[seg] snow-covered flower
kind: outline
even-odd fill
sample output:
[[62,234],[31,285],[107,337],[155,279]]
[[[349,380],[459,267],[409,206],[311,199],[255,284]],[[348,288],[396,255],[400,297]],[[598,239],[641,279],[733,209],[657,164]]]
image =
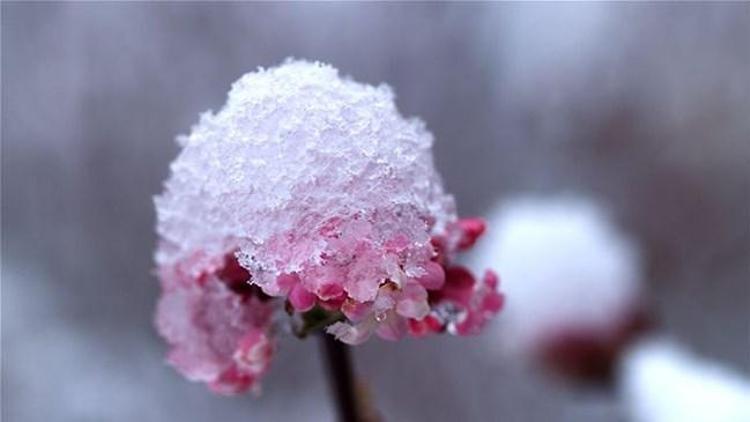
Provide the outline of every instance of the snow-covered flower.
[[190,378],[208,382],[222,393],[249,387],[265,370],[273,349],[271,312],[285,302],[290,313],[325,312],[328,331],[346,343],[358,344],[374,333],[385,339],[447,331],[459,335],[476,333],[503,305],[497,278],[491,271],[478,281],[468,271],[451,263],[456,252],[469,248],[485,229],[480,219],[457,219],[453,197],[445,192],[432,160],[432,136],[419,119],[401,117],[389,86],[373,87],[340,77],[333,67],[317,63],[289,60],[279,67],[247,74],[233,85],[225,105],[218,113],[205,113],[189,135],[178,137],[182,150],[172,166],[162,194],[156,198],[159,241],[156,260],[164,292],[157,318],[160,331],[173,347],[169,360]]
[[521,197],[502,200],[489,215],[491,231],[473,256],[475,265],[491,264],[503,268],[504,290],[511,299],[499,324],[501,347],[512,356],[523,357],[578,377],[597,378],[610,376],[620,348],[644,328],[646,322],[640,313],[639,301],[641,277],[640,257],[634,243],[612,224],[605,211],[591,200],[574,196],[547,197]]
[[666,339],[650,338],[637,343],[624,355],[620,370],[619,385],[625,402],[634,422],[741,422],[750,421],[750,380],[719,364],[694,356],[676,343]]

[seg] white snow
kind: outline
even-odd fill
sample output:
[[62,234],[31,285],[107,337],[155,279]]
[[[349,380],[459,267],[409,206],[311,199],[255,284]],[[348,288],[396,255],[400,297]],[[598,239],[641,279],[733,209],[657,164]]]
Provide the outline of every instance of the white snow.
[[692,355],[677,344],[663,339],[649,339],[634,346],[626,355],[622,364],[620,379],[623,398],[634,422],[750,422],[750,380],[731,370],[718,364]]
[[[432,158],[433,138],[421,120],[402,117],[396,107],[392,90],[387,85],[371,86],[342,77],[331,65],[289,59],[280,66],[246,74],[233,84],[226,103],[218,113],[206,112],[188,135],[177,138],[183,150],[173,163],[163,194],[155,199],[158,217],[158,231],[162,241],[156,258],[159,266],[188,261],[201,270],[222,260],[226,253],[237,249],[241,264],[251,271],[255,283],[262,284],[273,281],[280,273],[291,273],[314,265],[333,248],[320,233],[330,221],[343,221],[351,231],[372,229],[379,243],[401,234],[413,242],[414,248],[428,249],[431,234],[440,232],[446,224],[456,219],[453,197],[444,192]],[[370,225],[362,228],[362,221]]]

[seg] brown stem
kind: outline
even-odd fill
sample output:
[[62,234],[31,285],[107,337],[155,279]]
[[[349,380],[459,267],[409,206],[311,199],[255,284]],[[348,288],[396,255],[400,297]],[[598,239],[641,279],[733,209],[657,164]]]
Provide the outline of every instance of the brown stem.
[[326,362],[327,373],[330,387],[333,391],[336,401],[339,422],[362,422],[366,419],[360,413],[360,408],[357,401],[354,378],[349,346],[337,340],[332,336],[325,333],[320,333],[323,358]]

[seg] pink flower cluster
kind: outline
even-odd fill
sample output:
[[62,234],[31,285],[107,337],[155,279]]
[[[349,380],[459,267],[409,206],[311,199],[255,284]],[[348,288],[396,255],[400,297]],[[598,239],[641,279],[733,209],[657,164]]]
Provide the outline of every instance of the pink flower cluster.
[[[163,292],[157,311],[157,328],[172,346],[167,360],[182,372],[188,379],[207,383],[212,391],[222,394],[235,394],[259,386],[258,382],[268,368],[275,349],[275,334],[278,329],[273,317],[283,306],[298,313],[304,313],[318,307],[334,315],[341,314],[340,320],[330,325],[326,330],[347,344],[361,344],[374,333],[385,340],[397,340],[406,335],[418,337],[445,332],[456,335],[476,335],[484,324],[502,308],[504,298],[498,289],[498,277],[491,271],[487,271],[482,279],[478,281],[465,267],[451,265],[448,252],[470,248],[485,229],[480,219],[463,219],[453,225],[458,235],[457,242],[448,242],[444,237],[434,237],[431,243],[433,249],[432,258],[424,262],[422,276],[400,280],[382,280],[371,298],[360,300],[348,293],[347,278],[330,277],[335,271],[324,267],[318,270],[328,276],[324,284],[318,279],[307,280],[298,274],[284,274],[277,278],[272,297],[253,284],[251,274],[241,266],[233,253],[226,254],[223,260],[191,275],[192,264],[161,267],[159,271]],[[399,248],[391,244],[384,254],[396,252]]]
[[[376,294],[361,300],[351,296],[343,298],[339,309],[346,318],[346,322],[336,322],[329,327],[328,332],[347,344],[359,344],[368,339],[373,332],[385,340],[398,340],[407,334],[418,337],[446,331],[452,334],[463,335],[476,334],[490,317],[495,315],[502,307],[503,297],[498,290],[498,277],[491,271],[487,271],[482,279],[478,281],[466,268],[451,265],[450,256],[453,250],[463,250],[471,247],[484,230],[484,222],[478,219],[459,220],[453,227],[458,235],[457,242],[448,242],[444,237],[434,236],[431,243],[432,257],[421,265],[421,275],[397,281],[388,279],[378,284]],[[397,253],[399,248],[391,246],[386,253]]]
[[159,275],[162,281],[162,294],[157,311],[157,328],[172,346],[167,361],[181,371],[188,379],[207,383],[212,391],[223,394],[235,394],[257,386],[257,382],[268,369],[275,347],[272,318],[276,308],[274,303],[256,287],[248,284],[249,274],[239,266],[233,256],[228,255],[221,266],[210,268],[194,277],[178,266],[160,268]]

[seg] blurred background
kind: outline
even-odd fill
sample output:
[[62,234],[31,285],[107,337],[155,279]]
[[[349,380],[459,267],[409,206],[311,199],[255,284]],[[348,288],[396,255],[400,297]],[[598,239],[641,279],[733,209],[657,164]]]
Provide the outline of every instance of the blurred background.
[[[166,347],[151,324],[159,288],[152,272],[155,240],[152,196],[158,192],[178,149],[173,137],[187,132],[203,110],[220,108],[232,81],[259,66],[274,66],[289,56],[329,62],[358,81],[393,85],[402,114],[421,116],[435,136],[436,162],[463,215],[482,215],[496,201],[515,193],[577,192],[599,199],[613,210],[618,223],[637,240],[646,258],[648,296],[666,331],[704,356],[750,374],[750,3],[716,4],[515,4],[476,4],[25,3],[2,3],[2,418],[7,421],[254,420],[333,420],[333,414],[315,342],[287,338],[264,384],[263,397],[222,398],[208,393],[203,385],[189,383],[163,363]],[[355,349],[358,372],[367,381],[386,420],[626,421],[614,394],[571,389],[503,360],[483,341],[444,337],[391,343],[375,340]]]

